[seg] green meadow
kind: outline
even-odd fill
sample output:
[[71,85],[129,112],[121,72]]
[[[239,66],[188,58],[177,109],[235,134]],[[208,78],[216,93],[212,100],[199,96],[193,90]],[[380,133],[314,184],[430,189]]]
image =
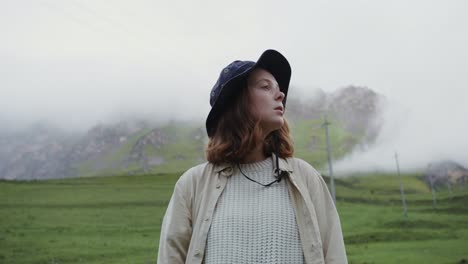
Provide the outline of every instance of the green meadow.
[[[156,263],[160,225],[175,182],[180,174],[163,174],[157,175],[96,177],[24,182],[0,181],[0,263],[43,264],[72,263]],[[398,176],[392,175],[365,175],[336,180],[337,205],[341,218],[349,262],[356,263],[468,263],[468,186],[453,188],[452,194],[443,188],[436,193],[437,203],[433,208],[431,191],[417,175],[407,175],[403,177],[408,209],[408,219],[404,217],[400,196]]]

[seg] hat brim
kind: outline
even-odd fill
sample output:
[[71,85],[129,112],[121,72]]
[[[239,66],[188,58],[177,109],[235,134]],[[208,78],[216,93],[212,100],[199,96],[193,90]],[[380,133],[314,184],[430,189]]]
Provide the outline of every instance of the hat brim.
[[285,57],[282,54],[275,50],[270,49],[262,53],[257,62],[252,64],[252,66],[246,69],[241,73],[230,80],[224,85],[212,107],[206,121],[206,127],[208,136],[210,137],[214,135],[216,128],[216,124],[218,120],[224,112],[225,109],[228,104],[228,100],[232,98],[239,90],[237,87],[244,84],[245,78],[249,75],[251,71],[257,68],[265,69],[273,75],[278,83],[281,91],[285,94],[283,101],[283,105],[285,108],[291,75],[291,68],[289,63]]

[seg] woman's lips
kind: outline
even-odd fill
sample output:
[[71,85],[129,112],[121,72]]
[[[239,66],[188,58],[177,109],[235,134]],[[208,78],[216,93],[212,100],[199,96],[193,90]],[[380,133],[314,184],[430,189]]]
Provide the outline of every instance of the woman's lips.
[[275,111],[279,111],[279,112],[283,113],[284,109],[282,106],[281,106],[274,108]]

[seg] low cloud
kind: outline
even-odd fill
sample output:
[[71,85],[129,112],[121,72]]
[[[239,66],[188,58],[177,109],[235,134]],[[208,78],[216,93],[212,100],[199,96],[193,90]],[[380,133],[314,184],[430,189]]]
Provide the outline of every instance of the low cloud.
[[468,167],[468,141],[466,137],[468,130],[468,124],[463,104],[466,99],[463,95],[450,90],[452,101],[445,101],[440,97],[431,97],[437,94],[422,93],[419,98],[428,102],[427,104],[415,100],[409,104],[405,104],[391,100],[385,103],[383,115],[383,127],[375,143],[364,150],[356,149],[353,153],[334,163],[338,174],[345,175],[361,171],[383,171],[396,172],[395,154],[398,153],[400,168],[405,171],[423,171],[429,163],[434,161],[451,160]]

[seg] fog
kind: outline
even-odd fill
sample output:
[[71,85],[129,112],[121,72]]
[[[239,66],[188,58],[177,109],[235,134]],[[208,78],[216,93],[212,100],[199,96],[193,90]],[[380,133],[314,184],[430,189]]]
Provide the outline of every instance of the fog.
[[293,67],[292,86],[307,91],[307,87],[320,88],[328,92],[347,85],[366,86],[384,95],[390,102],[384,117],[385,125],[375,145],[363,153],[356,153],[337,164],[337,171],[345,172],[369,169],[394,169],[394,152],[399,152],[402,169],[421,168],[434,159],[452,159],[468,166],[468,124],[467,119],[468,77],[468,4],[464,1],[299,1],[292,3],[281,1],[238,1],[228,4],[218,1],[45,1],[0,1],[0,120],[5,128],[25,127],[41,119],[69,130],[85,130],[97,122],[119,118],[122,114],[148,117],[157,120],[183,119],[203,121],[209,110],[209,93],[222,67],[237,59],[256,60],[264,49],[275,48],[287,57]]

